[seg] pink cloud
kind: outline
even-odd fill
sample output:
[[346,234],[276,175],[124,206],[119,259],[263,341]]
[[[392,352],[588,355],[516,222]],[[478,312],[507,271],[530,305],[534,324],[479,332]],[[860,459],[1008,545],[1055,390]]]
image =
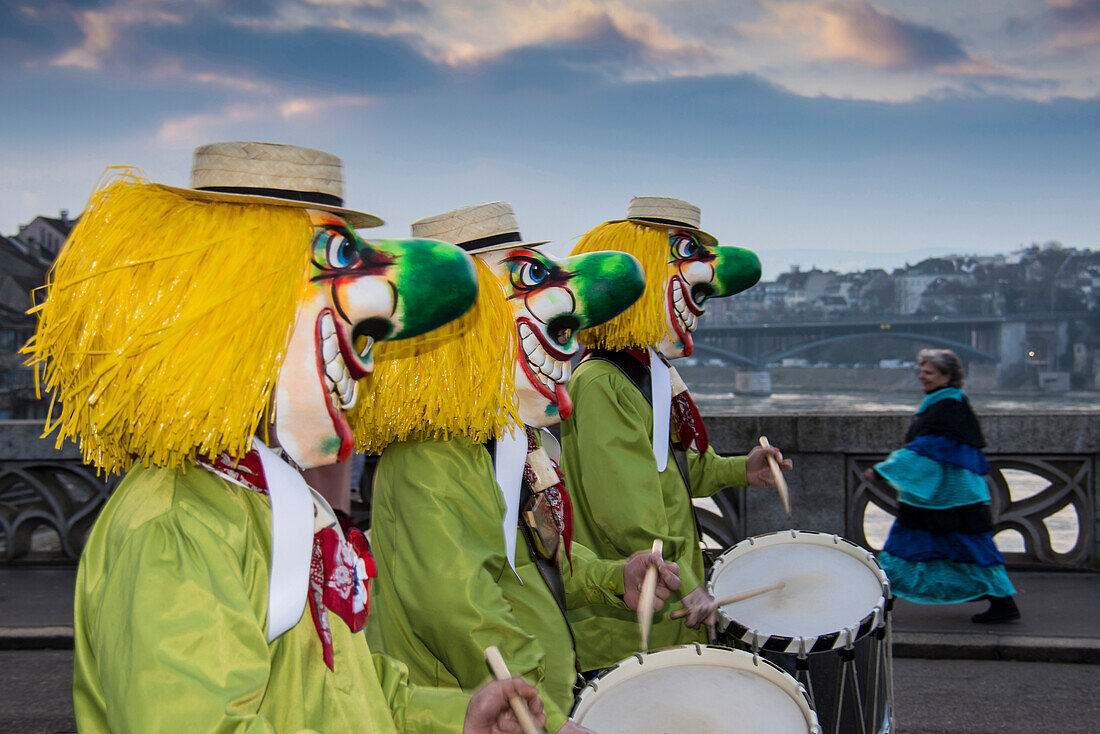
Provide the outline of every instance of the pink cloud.
[[929,26],[923,26],[882,10],[866,0],[833,1],[797,3],[789,2],[765,2],[766,16],[759,21],[744,24],[739,28],[748,36],[761,36],[792,40],[800,46],[804,54],[816,60],[846,61],[877,68],[910,69],[956,63],[966,60],[968,56],[958,40],[949,34]]

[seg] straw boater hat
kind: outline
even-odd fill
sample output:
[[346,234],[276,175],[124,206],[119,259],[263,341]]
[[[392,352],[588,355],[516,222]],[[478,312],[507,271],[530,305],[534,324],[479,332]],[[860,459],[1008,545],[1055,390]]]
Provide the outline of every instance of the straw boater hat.
[[238,203],[251,203],[309,208],[331,212],[343,217],[352,228],[377,227],[385,222],[373,215],[344,208],[342,163],[339,157],[317,150],[298,146],[256,142],[224,142],[205,145],[195,149],[190,188],[164,187],[192,199]]
[[411,224],[412,235],[417,238],[438,239],[458,246],[472,254],[516,247],[535,247],[549,241],[524,241],[519,232],[519,227],[512,206],[506,202],[497,201],[461,208],[417,220]]
[[609,223],[630,221],[647,226],[660,227],[673,227],[697,232],[712,245],[717,245],[718,241],[716,237],[700,229],[701,211],[699,207],[681,199],[651,196],[635,196],[631,200],[625,220],[613,220]]

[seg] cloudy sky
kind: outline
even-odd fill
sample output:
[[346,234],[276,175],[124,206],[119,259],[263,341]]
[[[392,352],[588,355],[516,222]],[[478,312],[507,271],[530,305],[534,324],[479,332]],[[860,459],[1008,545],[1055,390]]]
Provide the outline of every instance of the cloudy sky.
[[700,204],[706,230],[759,252],[769,276],[795,263],[842,269],[895,265],[946,252],[1003,252],[1034,241],[1100,248],[1100,0],[391,0],[0,0],[0,232],[10,233],[37,214],[80,209],[107,165],[134,164],[153,180],[185,186],[194,145],[220,140],[267,140],[319,147],[345,159],[348,205],[378,214],[389,222],[378,234],[403,237],[412,219],[463,205],[501,198],[515,204],[526,237],[554,239],[559,247],[600,221],[620,217],[634,194],[672,195]]

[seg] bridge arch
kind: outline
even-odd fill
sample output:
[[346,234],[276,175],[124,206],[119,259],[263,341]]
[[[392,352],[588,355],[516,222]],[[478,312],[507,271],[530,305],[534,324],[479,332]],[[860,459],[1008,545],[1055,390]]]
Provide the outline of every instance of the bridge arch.
[[962,358],[996,363],[999,361],[997,356],[972,347],[965,343],[940,337],[917,333],[901,332],[891,330],[841,335],[804,343],[788,349],[764,355],[761,361],[767,364],[800,354],[821,346],[872,337],[901,339],[953,350]]
[[728,360],[738,365],[757,370],[762,370],[764,365],[750,358],[735,352],[700,342],[697,339],[694,343],[693,357],[697,355],[701,352]]

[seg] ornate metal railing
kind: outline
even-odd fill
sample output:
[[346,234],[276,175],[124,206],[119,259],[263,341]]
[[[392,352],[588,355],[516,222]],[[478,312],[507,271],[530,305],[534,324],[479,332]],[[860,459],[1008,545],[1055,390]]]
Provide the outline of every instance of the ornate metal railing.
[[83,547],[87,534],[115,482],[105,482],[91,470],[77,461],[0,461],[0,563],[27,559],[46,560],[77,560]]
[[[740,453],[765,434],[796,462],[789,478],[794,515],[784,515],[773,493],[733,488],[698,503],[698,520],[708,549],[722,549],[749,535],[790,527],[841,533],[854,542],[873,548],[881,545],[897,505],[890,490],[865,483],[861,472],[884,456],[904,431],[908,415],[810,416],[748,417],[707,417],[713,443],[722,454]],[[983,419],[990,443],[1003,451],[990,453],[991,509],[1000,544],[1011,566],[1100,570],[1100,544],[1097,540],[1097,523],[1100,510],[1095,462],[1100,455],[1100,415],[992,415]],[[104,481],[80,461],[75,446],[54,447],[52,440],[39,438],[40,425],[33,421],[0,421],[0,563],[76,561],[95,517],[118,480]],[[370,473],[368,460],[353,502],[353,515],[369,524]],[[1060,453],[1046,453],[1052,447],[1062,448]]]
[[[1014,567],[1031,567],[1076,569],[1094,566],[1096,514],[1089,490],[1093,480],[1093,455],[990,455],[990,472],[987,479],[992,501],[990,507],[995,533],[1014,530],[1022,540],[1023,552],[1004,551],[1006,562]],[[847,457],[847,536],[856,543],[873,548],[877,545],[866,538],[867,511],[872,504],[892,516],[897,512],[896,493],[886,485],[868,483],[862,476],[864,470],[883,459],[884,455],[855,455]],[[1067,549],[1056,549],[1050,526],[1056,521],[1065,526],[1076,517],[1076,541]],[[1038,491],[1021,490],[1021,477],[1030,477],[1026,483]],[[1062,527],[1060,535],[1065,536],[1069,529]]]

